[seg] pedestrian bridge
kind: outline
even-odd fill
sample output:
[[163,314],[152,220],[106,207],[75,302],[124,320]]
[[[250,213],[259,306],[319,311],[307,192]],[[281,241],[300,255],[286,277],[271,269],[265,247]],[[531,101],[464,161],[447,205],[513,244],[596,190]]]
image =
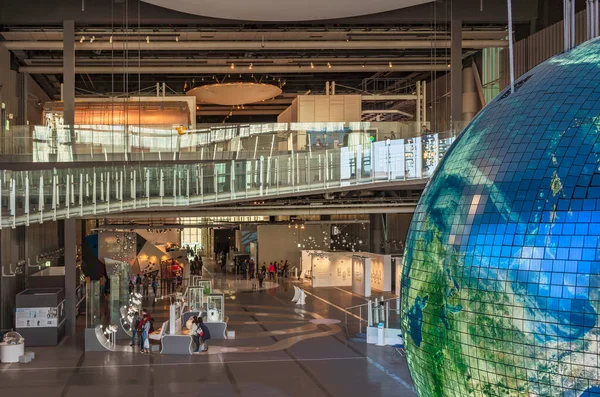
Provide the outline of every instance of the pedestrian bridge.
[[162,211],[195,207],[223,205],[260,200],[333,193],[346,190],[387,188],[394,189],[426,184],[453,138],[440,140],[436,133],[407,139],[392,139],[329,149],[314,147],[308,150],[275,155],[262,155],[247,159],[174,160],[176,155],[163,155],[160,161],[129,161],[94,163],[62,163],[40,162],[33,167],[21,166],[3,170],[0,176],[0,224],[3,228],[77,217],[92,217],[134,211]]

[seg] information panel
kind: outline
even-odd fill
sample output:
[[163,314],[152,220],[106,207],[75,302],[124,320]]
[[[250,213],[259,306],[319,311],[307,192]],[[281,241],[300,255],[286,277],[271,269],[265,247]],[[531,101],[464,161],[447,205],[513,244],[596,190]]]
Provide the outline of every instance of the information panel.
[[16,328],[32,328],[53,327],[57,327],[59,322],[59,311],[62,311],[63,303],[58,307],[30,308],[15,308]]

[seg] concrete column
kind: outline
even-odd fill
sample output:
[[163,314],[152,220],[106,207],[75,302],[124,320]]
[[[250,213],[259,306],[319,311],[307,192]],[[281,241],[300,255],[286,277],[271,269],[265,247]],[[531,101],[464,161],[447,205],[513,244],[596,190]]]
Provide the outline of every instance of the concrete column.
[[71,142],[75,143],[75,132],[73,127],[74,123],[75,91],[75,35],[74,20],[68,20],[63,22],[63,83],[64,119],[64,124],[70,127],[70,132]]
[[371,214],[370,217],[371,239],[371,252],[379,254],[384,252],[385,244],[382,249],[382,243],[384,242],[385,238],[383,219],[381,214]]
[[76,279],[76,264],[77,242],[77,220],[73,218],[64,220],[64,247],[65,273],[66,327],[66,332],[67,336],[74,336],[76,332],[76,288],[77,284]]
[[462,120],[466,122],[471,121],[475,116],[480,109],[479,103],[480,103],[475,83],[474,71],[472,67],[468,67],[463,69],[463,109]]
[[451,121],[453,124],[453,129],[455,124],[461,121],[463,113],[462,100],[463,102],[462,91],[463,87],[462,78],[462,21],[457,19],[452,19],[451,24]]

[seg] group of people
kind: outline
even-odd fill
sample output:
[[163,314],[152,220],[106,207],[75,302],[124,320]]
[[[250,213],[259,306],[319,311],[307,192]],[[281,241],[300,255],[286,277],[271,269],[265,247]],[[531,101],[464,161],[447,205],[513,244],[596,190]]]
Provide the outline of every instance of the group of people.
[[129,293],[132,294],[134,290],[139,294],[141,292],[144,297],[149,296],[149,290],[151,286],[155,297],[157,293],[158,283],[156,275],[148,276],[150,275],[144,275],[138,274],[129,280]]
[[141,315],[139,312],[135,312],[131,325],[132,337],[131,345],[132,347],[136,346],[136,335],[137,337],[137,341],[140,347],[140,353],[149,353],[150,351],[149,339],[148,338],[150,333],[154,332],[153,321],[150,315],[146,309],[143,309]]
[[203,264],[202,257],[196,254],[190,262],[190,268],[191,274],[198,275],[202,275],[203,268]]
[[266,273],[268,269],[269,280],[273,280],[279,278],[288,277],[289,265],[288,260],[283,260],[279,262],[275,261],[269,263],[268,268],[266,262],[263,262],[262,269],[261,267],[262,272]]
[[211,338],[209,328],[203,323],[202,317],[194,316],[192,318],[192,326],[190,330],[190,334],[192,337],[196,346],[194,352],[199,352],[202,347],[202,352],[208,351],[208,343],[207,341]]

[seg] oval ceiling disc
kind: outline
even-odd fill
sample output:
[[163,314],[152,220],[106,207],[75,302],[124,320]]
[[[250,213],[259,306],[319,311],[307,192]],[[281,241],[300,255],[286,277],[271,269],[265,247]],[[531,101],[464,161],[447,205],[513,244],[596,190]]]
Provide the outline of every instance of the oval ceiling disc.
[[319,0],[280,0],[276,2],[269,0],[223,0],[219,1],[205,0],[143,0],[144,2],[185,13],[209,17],[235,20],[256,21],[305,21],[335,19],[373,14],[399,9],[432,2],[434,0],[385,0],[367,1],[345,0],[329,0],[325,1]]
[[207,85],[196,87],[188,91],[186,95],[196,96],[198,103],[206,103],[229,106],[250,104],[274,98],[282,93],[282,89],[274,85],[259,83],[240,82],[238,83],[223,83]]

